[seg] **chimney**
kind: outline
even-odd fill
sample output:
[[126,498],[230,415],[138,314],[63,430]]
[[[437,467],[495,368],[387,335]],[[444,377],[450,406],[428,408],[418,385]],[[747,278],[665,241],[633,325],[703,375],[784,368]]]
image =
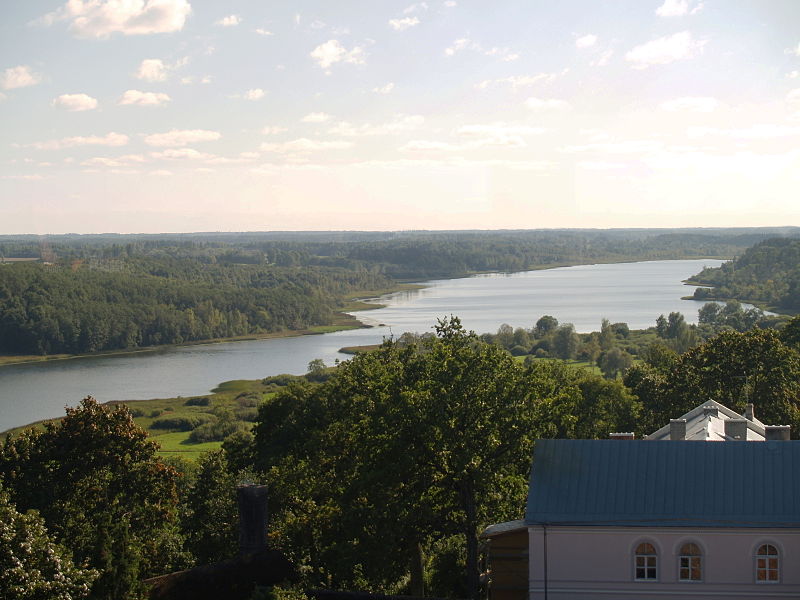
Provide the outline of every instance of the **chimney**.
[[237,486],[237,496],[240,520],[239,535],[239,550],[242,555],[254,553],[267,548],[267,486],[246,484]]
[[744,417],[750,421],[752,421],[755,419],[754,412],[754,406],[752,403],[747,403],[745,413]]
[[767,425],[765,428],[765,441],[786,441],[790,440],[790,431],[791,427],[788,425]]
[[635,440],[635,432],[614,432],[609,434],[610,439],[617,440]]
[[709,405],[703,407],[703,412],[704,416],[709,416],[718,417],[719,415],[718,407]]
[[747,420],[744,418],[732,418],[724,421],[725,433],[726,437],[738,441],[747,441]]
[[670,440],[674,441],[679,440],[686,440],[686,419],[670,419]]

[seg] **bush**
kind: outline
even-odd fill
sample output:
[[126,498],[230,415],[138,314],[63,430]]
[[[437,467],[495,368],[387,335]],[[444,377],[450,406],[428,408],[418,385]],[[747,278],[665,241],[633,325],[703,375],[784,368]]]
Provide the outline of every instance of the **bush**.
[[190,431],[195,429],[200,426],[214,422],[217,420],[212,414],[202,414],[178,417],[166,417],[155,420],[151,425],[151,429],[162,429],[184,431]]
[[273,384],[281,387],[286,386],[295,381],[306,379],[302,376],[298,376],[289,374],[280,374],[273,376],[267,377],[262,380],[262,383],[266,385]]
[[242,407],[234,410],[234,414],[238,420],[249,422],[255,422],[258,414],[257,408],[253,407]]
[[186,406],[211,406],[211,397],[194,397],[186,400],[184,404]]
[[528,353],[528,349],[520,345],[516,345],[511,348],[510,353],[514,356],[520,356],[527,355]]
[[216,441],[222,441],[229,436],[239,431],[249,431],[249,427],[243,422],[224,419],[213,423],[203,424],[192,431],[189,437],[189,441],[193,443],[200,443]]
[[135,418],[145,417],[145,413],[142,409],[138,408],[129,408],[131,415]]
[[163,415],[163,410],[159,409],[158,409],[151,411],[151,413],[149,415],[150,418],[154,418],[159,417],[162,413]]

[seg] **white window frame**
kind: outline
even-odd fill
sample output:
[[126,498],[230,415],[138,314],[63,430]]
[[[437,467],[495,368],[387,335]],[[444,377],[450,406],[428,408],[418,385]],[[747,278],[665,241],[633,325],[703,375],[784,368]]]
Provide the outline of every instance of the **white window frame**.
[[[658,569],[659,557],[659,552],[657,547],[652,541],[640,541],[635,545],[633,553],[633,566],[634,570],[633,574],[635,582],[657,582],[659,573]],[[650,546],[653,549],[652,553],[640,553],[639,548],[645,544]],[[639,578],[639,570],[644,569],[644,577]],[[639,565],[639,558],[643,559],[643,566]],[[648,577],[651,571],[655,577]]]

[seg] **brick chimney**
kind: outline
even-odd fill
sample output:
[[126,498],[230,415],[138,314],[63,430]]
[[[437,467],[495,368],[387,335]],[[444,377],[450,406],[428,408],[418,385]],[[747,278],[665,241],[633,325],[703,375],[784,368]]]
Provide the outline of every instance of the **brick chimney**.
[[686,440],[686,426],[687,422],[686,419],[670,419],[670,440],[675,441]]
[[236,487],[240,521],[239,534],[239,548],[242,555],[254,553],[267,548],[267,486],[247,484]]
[[724,421],[725,435],[732,440],[741,441],[747,441],[747,420],[744,418],[732,418]]
[[765,441],[786,441],[790,440],[790,431],[791,427],[788,425],[767,425],[765,428]]

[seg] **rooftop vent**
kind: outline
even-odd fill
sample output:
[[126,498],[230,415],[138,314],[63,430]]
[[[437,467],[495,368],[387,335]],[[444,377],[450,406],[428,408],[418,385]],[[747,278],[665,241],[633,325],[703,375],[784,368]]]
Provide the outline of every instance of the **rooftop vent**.
[[670,419],[670,440],[686,440],[686,419]]
[[782,441],[786,441],[790,440],[790,431],[791,427],[788,425],[767,425],[765,428],[765,440],[768,441],[775,440]]
[[725,431],[726,437],[732,440],[741,441],[747,441],[747,420],[744,418],[732,418],[724,421]]

